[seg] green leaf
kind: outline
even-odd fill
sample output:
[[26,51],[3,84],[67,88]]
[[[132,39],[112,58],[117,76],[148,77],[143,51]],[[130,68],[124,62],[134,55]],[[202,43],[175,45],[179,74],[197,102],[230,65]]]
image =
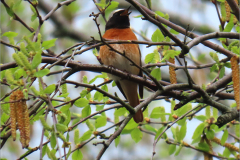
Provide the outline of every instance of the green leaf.
[[[161,127],[157,132],[155,136],[154,140],[156,140],[160,134],[161,134],[165,128],[166,127]],[[163,133],[164,134],[162,135],[165,139],[167,137],[166,134],[167,133]],[[173,128],[172,126],[171,128]]]
[[146,65],[147,64],[153,61],[154,57],[154,53],[149,53],[151,54],[146,55],[145,60]]
[[162,116],[165,112],[165,109],[163,113],[162,111],[163,111],[162,107],[155,107],[152,111],[150,117],[151,118],[155,118],[156,119],[161,117],[161,114]]
[[38,67],[38,66],[42,61],[41,53],[39,53],[35,55],[32,61],[32,64],[31,65],[33,69]]
[[87,140],[91,137],[92,133],[91,129],[90,131],[89,129],[88,131],[84,133],[82,137],[80,139],[81,142]]
[[187,124],[185,121],[184,126],[183,124],[180,130],[180,138],[179,136],[180,140],[183,140],[186,135],[187,129]]
[[123,116],[127,111],[128,110],[124,107],[121,107],[123,108],[116,109],[114,113],[115,116]]
[[156,14],[162,17],[166,16],[165,15],[165,14],[159,11],[155,11]]
[[225,72],[225,67],[222,67],[219,74],[219,79],[220,79],[224,76]]
[[84,107],[88,105],[89,105],[89,100],[88,100],[84,98],[80,98],[74,102],[74,105],[78,107]]
[[205,123],[201,123],[200,126],[199,124],[197,128],[196,128],[192,137],[192,139],[196,139],[198,137],[202,135],[200,134],[202,134],[206,124]]
[[214,131],[210,129],[211,130],[207,130],[206,133],[206,135],[209,140],[213,139],[215,135]]
[[170,34],[171,33],[176,35],[180,33],[171,28],[170,30]]
[[111,10],[113,10],[117,8],[119,4],[119,2],[113,1],[111,1],[111,5],[109,5],[107,9],[106,10],[106,11]]
[[88,79],[86,75],[84,75],[82,79],[83,83],[89,84],[88,83]]
[[126,126],[125,129],[130,130],[138,126],[137,122],[136,124],[135,121],[132,119],[131,119]]
[[120,135],[116,138],[115,139],[115,147],[117,147],[120,141]]
[[164,37],[162,33],[159,29],[156,29],[156,30],[153,34],[151,38],[152,41],[155,42],[160,42],[164,41],[165,38]]
[[174,57],[179,55],[181,52],[182,51],[169,50],[168,49],[164,55],[163,59],[161,61],[169,60],[170,58],[174,58]]
[[103,116],[102,116],[98,118],[97,118],[95,122],[95,127],[98,128],[105,126],[107,122],[107,117]]
[[176,145],[172,144],[170,144],[169,147],[168,151],[169,149],[169,155],[172,155],[176,150]]
[[17,69],[14,73],[14,77],[17,81],[20,77],[24,76],[25,78],[26,74],[26,71],[22,68]]
[[103,98],[103,94],[97,91],[94,95],[94,100],[101,101]]
[[203,115],[197,115],[199,116],[195,116],[193,117],[203,122],[207,119],[207,117]]
[[142,135],[143,136],[141,131],[137,128],[136,127],[133,131],[132,129],[131,135],[132,139],[137,143],[142,139]]
[[83,108],[82,113],[82,117],[84,118],[90,115],[91,113],[91,109],[89,105],[87,105],[87,106]]
[[44,69],[34,73],[34,76],[37,77],[42,77],[48,74],[49,72],[50,74],[50,70],[46,68]]
[[[223,152],[223,156],[229,158],[230,154],[231,156],[231,151],[226,147]],[[228,158],[228,160],[229,160],[229,159]]]
[[161,72],[160,68],[157,68],[151,71],[151,75],[155,78],[157,79],[155,80],[159,80],[157,81],[161,80]]
[[178,148],[177,151],[176,151],[174,156],[177,156],[180,152],[183,147],[182,143]]
[[10,31],[8,32],[3,33],[2,37],[3,36],[10,38],[16,37],[18,34],[18,33]]
[[221,145],[225,145],[224,144],[228,138],[228,131],[229,130],[225,129],[223,135],[221,139]]
[[105,105],[96,105],[96,111],[98,111],[103,110],[104,106]]
[[157,133],[158,130],[150,125],[146,124],[145,126],[144,124],[144,128],[149,131],[156,133]]
[[209,145],[208,144],[204,142],[201,142],[199,143],[197,148],[204,151],[208,152],[210,149]]
[[50,84],[52,85],[47,86],[44,91],[44,93],[49,94],[50,94],[54,91],[56,87],[55,84]]
[[42,45],[43,50],[49,49],[50,47],[55,46],[55,41],[58,39],[56,38],[51,40],[45,41],[43,42]]
[[51,148],[54,149],[55,147],[57,142],[56,141],[56,137],[54,132],[52,132],[50,140]]
[[233,21],[230,20],[228,24],[227,22],[227,25],[225,27],[223,32],[230,32],[234,26],[234,25]]
[[78,149],[72,153],[72,160],[82,160],[83,159],[83,155],[80,149]]

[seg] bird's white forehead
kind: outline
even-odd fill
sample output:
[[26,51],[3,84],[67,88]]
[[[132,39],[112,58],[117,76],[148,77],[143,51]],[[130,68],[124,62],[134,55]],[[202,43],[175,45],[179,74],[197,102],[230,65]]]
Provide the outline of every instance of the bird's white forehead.
[[123,9],[118,9],[114,11],[113,14],[122,10],[125,10]]

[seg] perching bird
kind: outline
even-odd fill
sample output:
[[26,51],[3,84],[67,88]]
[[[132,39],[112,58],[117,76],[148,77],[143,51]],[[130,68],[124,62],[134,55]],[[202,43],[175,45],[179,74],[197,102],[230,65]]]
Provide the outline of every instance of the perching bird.
[[[103,36],[104,39],[109,40],[137,40],[137,38],[130,28],[129,13],[130,15],[129,9],[124,9],[116,10],[113,14],[111,18],[107,22],[105,28],[105,33]],[[105,65],[113,67],[127,72],[127,73],[142,76],[142,71],[134,65],[128,60],[123,56],[111,50],[108,46],[105,45],[100,47],[100,56],[101,62]],[[115,82],[119,89],[132,107],[136,107],[139,103],[138,92],[137,93],[138,84],[128,80],[109,74],[108,74]],[[123,53],[136,64],[141,67],[141,53],[138,44],[111,44],[112,47],[119,52]],[[140,109],[133,117],[135,122],[138,123],[143,121],[143,114]],[[143,95],[143,86],[139,84],[139,92],[141,99]]]

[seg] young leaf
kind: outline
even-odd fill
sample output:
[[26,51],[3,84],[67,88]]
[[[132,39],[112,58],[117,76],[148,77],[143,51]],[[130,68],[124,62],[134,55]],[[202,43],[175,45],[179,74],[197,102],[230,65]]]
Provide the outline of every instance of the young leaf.
[[200,134],[202,134],[206,124],[205,123],[201,123],[195,130],[193,135],[192,138],[192,139],[196,139],[198,137],[202,135]]
[[46,94],[50,94],[54,91],[56,87],[55,84],[53,84],[49,85],[49,86],[45,88],[44,93]]
[[228,137],[228,131],[229,130],[225,129],[223,135],[221,139],[221,145],[223,145],[226,141]]
[[164,37],[162,33],[159,29],[156,29],[156,30],[153,34],[151,38],[152,41],[155,42],[160,42],[164,41]]
[[179,136],[180,140],[183,140],[186,135],[187,129],[187,122],[185,122],[184,125],[183,124],[180,130],[180,138]]
[[49,72],[50,74],[50,70],[46,68],[44,69],[34,73],[34,76],[37,77],[42,77],[48,74]]
[[83,156],[83,155],[80,149],[77,149],[77,150],[73,152],[72,156],[72,160],[82,160]]
[[86,99],[84,98],[80,98],[74,102],[74,105],[78,107],[84,107],[88,105],[89,103],[90,102]]
[[87,106],[83,108],[82,113],[82,117],[84,118],[91,114],[91,109],[89,105],[87,105]]
[[157,68],[151,71],[151,75],[155,78],[156,78],[157,81],[161,80],[161,72],[160,68]]
[[52,132],[50,140],[50,142],[52,149],[54,149],[56,145],[57,141],[56,143],[56,137],[54,132]]
[[89,129],[88,131],[84,133],[82,137],[80,139],[81,142],[87,140],[91,137],[92,133],[91,129],[90,131]]
[[98,128],[105,126],[107,122],[107,117],[103,116],[102,116],[98,118],[97,118],[95,122],[95,127]]
[[172,155],[176,150],[176,145],[174,144],[170,144],[169,147],[168,151],[169,149],[169,155]]
[[116,138],[115,139],[115,147],[117,147],[120,141],[120,135]]
[[55,46],[55,41],[58,39],[56,38],[51,40],[45,41],[43,42],[42,45],[43,50],[49,49],[50,47]]
[[137,143],[142,139],[142,133],[138,128],[134,128],[136,129],[132,130],[131,135],[132,139]]
[[31,63],[32,69],[34,69],[38,67],[38,66],[42,61],[41,53],[39,53],[35,55],[32,61],[32,65]]

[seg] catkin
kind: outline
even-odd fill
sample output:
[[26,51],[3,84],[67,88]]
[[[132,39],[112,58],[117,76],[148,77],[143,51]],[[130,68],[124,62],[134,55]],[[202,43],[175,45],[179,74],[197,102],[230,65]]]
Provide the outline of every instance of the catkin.
[[[16,103],[14,102],[15,103],[10,103],[10,110],[11,126],[11,132],[14,142],[16,139],[16,132],[17,116],[16,107]],[[9,102],[17,101],[16,100],[16,92],[14,92],[10,95]]]
[[[227,1],[224,2],[226,13],[226,21],[229,22],[230,21],[231,13],[231,9]],[[236,17],[237,16],[234,16],[233,21],[233,22],[235,25],[238,21]],[[237,4],[238,6],[238,0],[235,0],[235,1]]]
[[16,138],[16,125],[18,125],[18,128],[20,132],[20,141],[22,145],[23,149],[24,148],[28,147],[30,139],[30,123],[29,119],[28,108],[26,102],[26,100],[24,100],[24,95],[22,91],[20,90],[16,90],[18,91],[14,91],[10,96],[10,102],[14,101],[16,102],[10,103],[10,108],[11,126],[11,130],[14,141]]
[[216,137],[215,137],[212,139],[210,140],[216,143],[229,149],[234,151],[239,152],[239,148],[229,143],[223,143],[225,144],[221,145],[221,140]]
[[239,77],[240,76],[239,71],[238,58],[237,56],[233,56],[230,60],[232,72],[233,90],[234,88],[234,98],[236,102],[237,106],[237,110],[239,110],[240,108],[240,86],[239,82],[240,84]]
[[[169,68],[170,80],[171,84],[176,84],[177,82],[176,74],[175,69],[175,67],[169,66]],[[169,58],[169,62],[173,64],[175,64],[175,59],[173,58]]]

